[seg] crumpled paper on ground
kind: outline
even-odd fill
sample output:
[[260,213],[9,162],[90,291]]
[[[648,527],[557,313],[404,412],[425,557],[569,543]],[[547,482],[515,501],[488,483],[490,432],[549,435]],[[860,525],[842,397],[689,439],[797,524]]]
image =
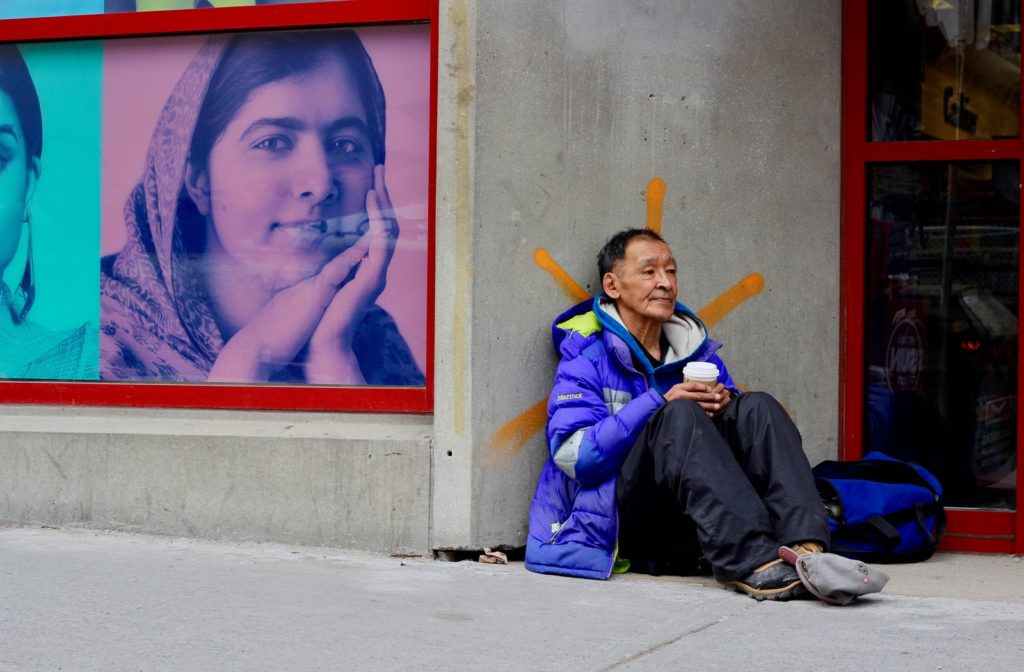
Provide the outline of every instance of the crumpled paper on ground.
[[483,554],[479,556],[478,561],[482,563],[493,564],[500,564],[504,565],[509,563],[506,554],[500,551],[495,551],[485,547],[483,550]]

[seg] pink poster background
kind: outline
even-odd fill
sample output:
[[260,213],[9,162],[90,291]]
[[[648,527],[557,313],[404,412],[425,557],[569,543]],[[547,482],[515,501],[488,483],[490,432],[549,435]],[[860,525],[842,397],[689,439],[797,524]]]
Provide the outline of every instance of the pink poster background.
[[[429,102],[430,27],[418,25],[361,29],[357,31],[372,59],[385,92],[387,107],[386,169],[388,189],[402,229],[389,271],[387,288],[377,302],[392,315],[422,371],[426,372],[428,262],[427,258],[429,190],[428,180],[430,115]],[[119,252],[125,240],[123,212],[128,195],[140,179],[151,134],[167,96],[206,37],[186,36],[182,37],[110,40],[104,44],[104,80],[101,221],[101,255]]]

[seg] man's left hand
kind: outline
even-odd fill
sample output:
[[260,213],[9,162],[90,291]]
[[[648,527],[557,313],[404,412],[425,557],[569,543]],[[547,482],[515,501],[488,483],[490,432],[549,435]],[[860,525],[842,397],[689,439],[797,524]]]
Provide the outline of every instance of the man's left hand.
[[721,415],[731,401],[731,395],[729,390],[721,383],[717,383],[713,388],[711,392],[720,396],[720,401],[713,403],[701,403],[701,405],[711,418],[717,417]]

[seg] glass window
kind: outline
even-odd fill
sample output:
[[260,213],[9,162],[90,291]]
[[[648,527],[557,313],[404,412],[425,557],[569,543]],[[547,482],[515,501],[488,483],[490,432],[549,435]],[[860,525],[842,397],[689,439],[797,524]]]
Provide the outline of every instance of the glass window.
[[869,20],[869,139],[875,141],[942,140],[1015,138],[1019,135],[1020,87],[1020,3],[1014,0],[873,0]]
[[[149,399],[174,405],[208,405],[209,393],[226,406],[341,408],[346,389],[355,409],[421,410],[428,403],[430,184],[430,25],[412,24],[146,37],[137,39],[42,41],[0,46],[0,395],[37,394],[32,387],[6,381],[58,381],[72,388],[60,401],[91,393],[119,404],[131,398],[119,384],[203,384],[214,393],[152,385]],[[106,392],[72,383],[110,381]]]
[[949,505],[1013,509],[1016,474],[1016,441],[1020,167],[1017,161],[1000,162],[937,162],[873,165],[868,167],[868,203],[866,297],[866,334],[865,451],[878,450],[926,465],[944,481]]

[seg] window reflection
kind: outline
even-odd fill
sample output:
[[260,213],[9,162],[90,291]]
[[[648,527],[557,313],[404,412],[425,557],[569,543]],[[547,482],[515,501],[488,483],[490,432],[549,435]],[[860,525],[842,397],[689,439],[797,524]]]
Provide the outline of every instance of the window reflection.
[[1020,2],[1016,0],[874,0],[871,4],[869,46],[870,140],[880,141],[983,139],[1013,138],[1019,135],[1020,85]]
[[869,206],[866,305],[866,349],[865,450],[877,450],[925,464],[944,481],[950,505],[1013,508],[1016,467],[1016,403],[1018,316],[1019,164],[1015,161],[988,163],[926,163],[874,165],[868,170]]

